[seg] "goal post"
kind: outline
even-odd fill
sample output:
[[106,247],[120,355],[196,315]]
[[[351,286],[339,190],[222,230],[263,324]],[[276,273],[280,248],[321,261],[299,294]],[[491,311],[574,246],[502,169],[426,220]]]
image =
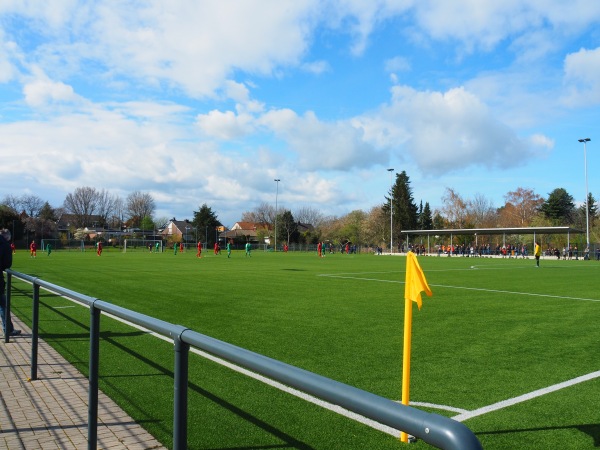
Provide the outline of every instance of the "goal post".
[[125,239],[123,246],[123,252],[142,252],[163,253],[163,240],[133,239]]

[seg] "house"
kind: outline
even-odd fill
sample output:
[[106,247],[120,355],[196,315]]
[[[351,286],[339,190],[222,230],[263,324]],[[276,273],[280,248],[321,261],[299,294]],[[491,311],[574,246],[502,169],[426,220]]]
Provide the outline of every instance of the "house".
[[165,228],[163,229],[161,233],[164,239],[169,239],[177,241],[188,242],[195,242],[197,238],[197,230],[193,225],[188,219],[182,220],[177,220],[174,218],[169,221],[169,222]]
[[[242,240],[246,242],[257,243],[268,243],[268,237],[271,233],[269,225],[264,223],[246,222],[236,222],[229,231],[225,231],[219,234],[219,241],[225,242],[228,240]],[[261,233],[264,238],[264,242],[259,242],[259,236]]]

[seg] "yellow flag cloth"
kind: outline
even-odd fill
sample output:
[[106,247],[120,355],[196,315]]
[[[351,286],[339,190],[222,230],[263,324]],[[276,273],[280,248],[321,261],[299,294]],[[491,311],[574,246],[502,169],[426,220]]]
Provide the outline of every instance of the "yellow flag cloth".
[[422,305],[421,292],[425,292],[428,296],[432,296],[432,292],[428,285],[422,270],[418,262],[415,254],[411,251],[407,252],[405,290],[405,299],[417,302],[417,304],[420,311]]

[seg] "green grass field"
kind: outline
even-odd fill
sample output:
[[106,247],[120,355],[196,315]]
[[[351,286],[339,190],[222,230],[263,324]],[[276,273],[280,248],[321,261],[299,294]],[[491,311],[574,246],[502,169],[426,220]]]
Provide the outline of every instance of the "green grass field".
[[[423,310],[414,309],[411,373],[411,401],[428,411],[452,417],[463,414],[465,424],[474,431],[486,449],[587,449],[600,446],[600,365],[598,355],[600,339],[600,264],[596,261],[562,261],[543,259],[539,270],[532,260],[433,257],[418,258],[434,294],[424,298]],[[217,256],[208,253],[199,261],[193,252],[178,254],[122,253],[108,248],[100,258],[92,252],[56,252],[31,259],[27,253],[16,253],[13,269],[68,288],[194,330],[394,400],[400,399],[402,369],[404,257],[334,254],[321,259],[310,253],[267,253],[255,251],[250,259],[241,252]],[[396,449],[405,447],[394,437],[304,401],[193,354],[190,358],[189,449],[266,449],[270,448],[329,449]],[[119,402],[125,410],[167,446],[172,446],[173,345],[103,316],[100,373],[102,390]],[[43,291],[40,312],[40,335],[87,374],[89,310]],[[14,280],[13,312],[29,323],[31,314],[31,287]],[[430,448],[421,441],[410,448]],[[585,382],[576,378],[589,375]]]

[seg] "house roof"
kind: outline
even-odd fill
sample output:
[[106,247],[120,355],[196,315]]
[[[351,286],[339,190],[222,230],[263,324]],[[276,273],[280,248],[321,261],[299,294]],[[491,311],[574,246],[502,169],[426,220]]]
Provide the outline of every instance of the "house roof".
[[257,222],[236,222],[231,228],[232,232],[234,230],[240,230],[253,231],[263,229],[263,230],[267,230],[270,228],[269,224]]

